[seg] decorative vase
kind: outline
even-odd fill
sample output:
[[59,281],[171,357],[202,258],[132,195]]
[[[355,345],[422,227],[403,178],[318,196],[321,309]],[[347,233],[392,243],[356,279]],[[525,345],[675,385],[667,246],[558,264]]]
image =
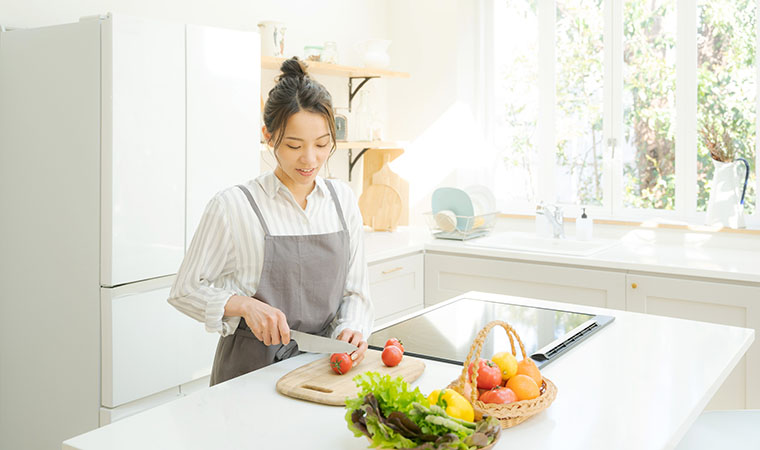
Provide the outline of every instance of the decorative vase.
[[707,207],[706,225],[720,225],[732,228],[745,228],[743,209],[744,211],[744,200],[749,172],[749,164],[744,158],[738,158],[731,162],[721,162],[713,159],[714,171],[710,187],[710,196]]

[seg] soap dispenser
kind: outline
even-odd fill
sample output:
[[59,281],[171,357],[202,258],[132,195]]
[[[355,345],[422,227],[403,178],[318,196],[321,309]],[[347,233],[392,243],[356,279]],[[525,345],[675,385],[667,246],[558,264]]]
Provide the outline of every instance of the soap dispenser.
[[593,220],[587,216],[585,208],[583,208],[582,215],[576,219],[575,230],[576,228],[576,239],[580,241],[587,241],[592,239],[593,229]]

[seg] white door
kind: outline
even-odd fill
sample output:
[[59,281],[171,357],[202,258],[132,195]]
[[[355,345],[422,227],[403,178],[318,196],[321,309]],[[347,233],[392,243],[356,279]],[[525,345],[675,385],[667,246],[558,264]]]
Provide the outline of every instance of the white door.
[[258,33],[191,25],[187,25],[187,212],[185,246],[189,245],[206,205],[213,195],[224,188],[240,184],[257,176],[259,172],[260,103],[260,42]]
[[126,17],[117,15],[102,21],[102,135],[101,164],[102,168],[101,223],[101,285],[110,286],[176,273],[184,254],[185,202],[185,46],[184,25]]

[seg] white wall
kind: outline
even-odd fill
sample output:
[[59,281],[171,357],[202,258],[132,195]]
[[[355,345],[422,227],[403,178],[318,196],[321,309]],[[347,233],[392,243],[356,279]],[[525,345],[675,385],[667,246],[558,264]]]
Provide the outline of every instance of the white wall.
[[482,141],[483,127],[478,121],[482,107],[478,99],[483,85],[480,67],[483,63],[478,50],[480,29],[478,11],[487,1],[481,0],[418,0],[411,2],[403,0],[389,0],[388,18],[389,38],[394,41],[390,53],[394,66],[411,73],[412,79],[388,80],[389,128],[395,139],[408,140],[407,152],[391,164],[392,169],[410,181],[410,223],[422,223],[421,213],[430,210],[430,195],[435,188],[441,186],[465,187],[472,184],[489,184],[493,166],[486,157],[487,145]]

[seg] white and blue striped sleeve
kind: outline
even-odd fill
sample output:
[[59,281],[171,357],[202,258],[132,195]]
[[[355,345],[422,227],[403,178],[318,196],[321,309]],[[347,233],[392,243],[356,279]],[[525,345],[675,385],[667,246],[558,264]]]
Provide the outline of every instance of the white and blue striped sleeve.
[[235,270],[235,252],[226,211],[218,195],[211,199],[207,205],[187,252],[177,274],[168,302],[183,313],[205,324],[206,331],[218,332],[225,336],[235,331],[223,318],[225,304],[235,292],[214,286],[215,280]]

